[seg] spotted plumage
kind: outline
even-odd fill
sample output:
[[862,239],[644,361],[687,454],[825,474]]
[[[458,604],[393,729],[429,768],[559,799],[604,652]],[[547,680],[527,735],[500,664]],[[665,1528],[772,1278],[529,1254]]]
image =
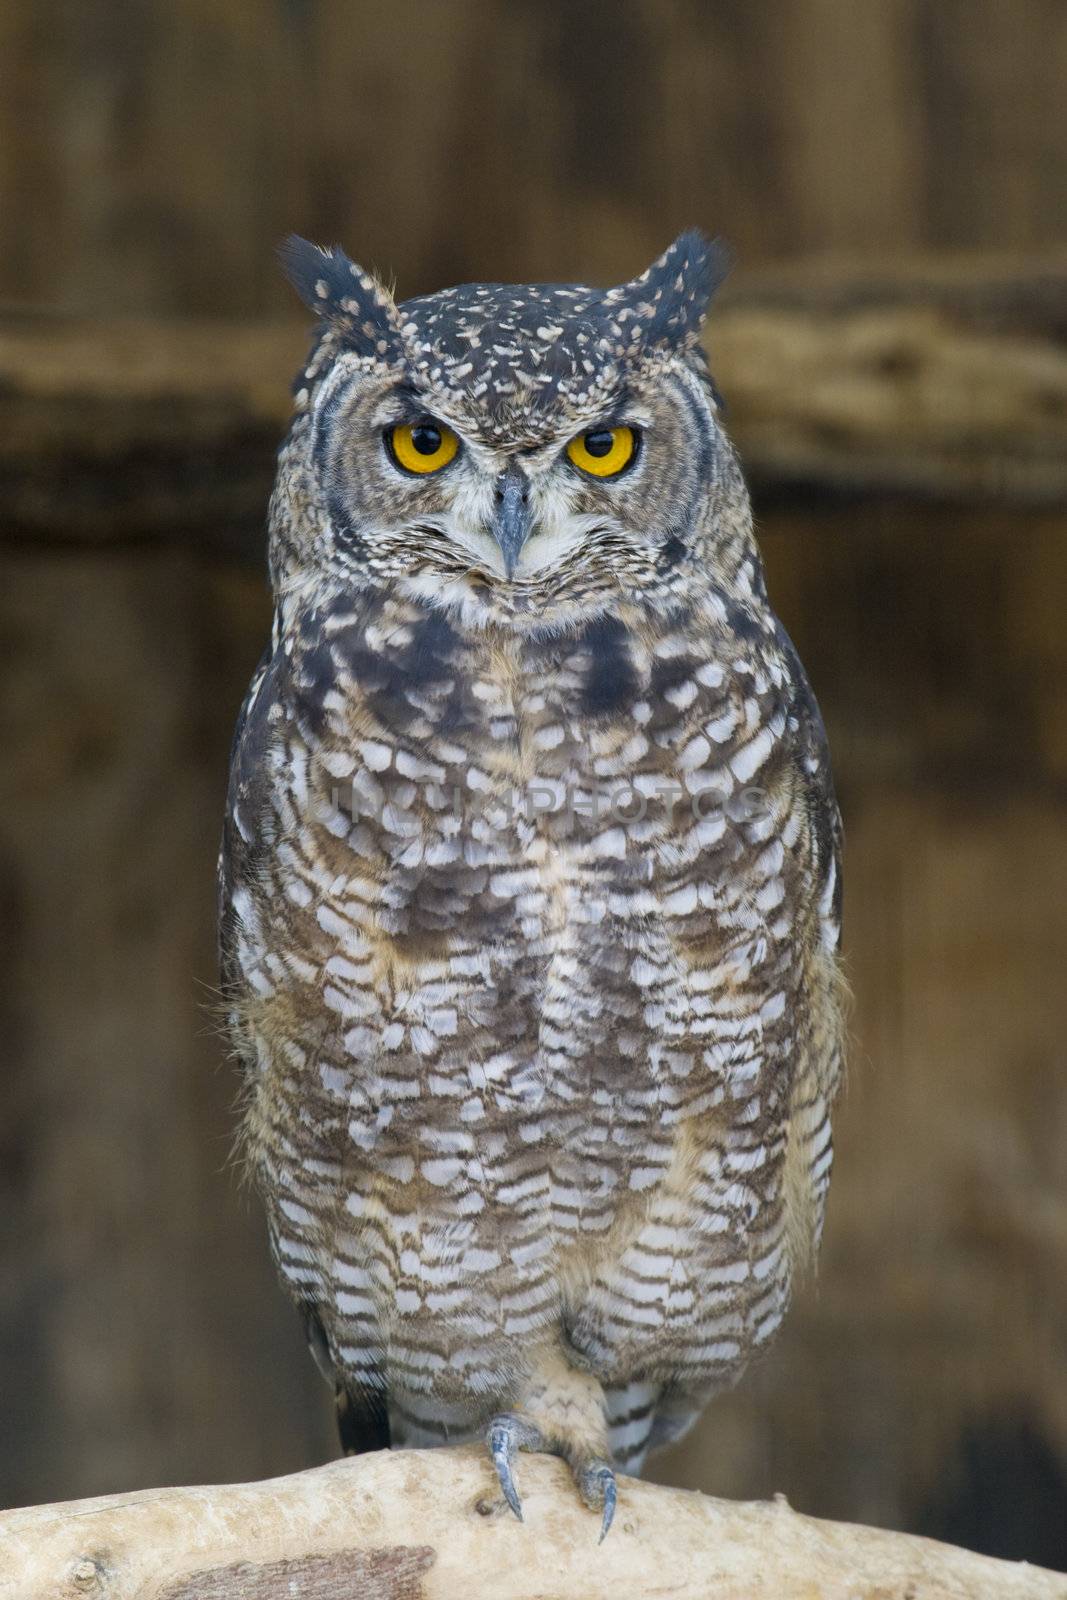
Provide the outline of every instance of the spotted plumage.
[[[722,267],[716,247],[689,233],[637,280],[617,288],[469,285],[400,304],[342,254],[293,241],[285,253],[291,279],[320,318],[271,500],[272,643],[253,682],[236,736],[220,880],[223,970],[248,1091],[244,1133],[282,1279],[303,1310],[315,1356],[338,1388],[345,1439],[356,1448],[487,1436],[506,1496],[518,1511],[514,1451],[547,1448],[570,1460],[582,1495],[611,1521],[615,1467],[638,1471],[649,1448],[676,1437],[781,1324],[795,1273],[817,1246],[831,1162],[830,1113],[842,1061],[838,970],[839,827],[820,717],[797,656],[768,604],[743,481],[721,425],[699,333]],[[441,471],[404,470],[394,441],[405,427],[417,448],[456,447]],[[595,475],[608,447],[628,457],[609,478]]]

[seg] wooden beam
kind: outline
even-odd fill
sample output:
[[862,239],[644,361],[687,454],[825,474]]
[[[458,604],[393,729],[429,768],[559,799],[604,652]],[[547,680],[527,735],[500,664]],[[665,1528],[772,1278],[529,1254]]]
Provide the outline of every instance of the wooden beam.
[[[824,263],[774,274],[738,275],[708,324],[713,371],[728,403],[726,420],[758,495],[892,493],[945,502],[1067,507],[1067,253],[1016,266],[920,264],[879,274]],[[288,414],[288,386],[309,337],[306,324],[74,322],[49,315],[0,311],[0,537],[37,543],[175,541],[207,550],[260,557],[274,453]]]
[[309,325],[134,322],[85,323],[40,315],[0,315],[0,539],[45,544],[116,544],[171,541],[213,552],[262,558],[264,522],[278,444],[289,412],[289,383],[308,345]]
[[623,1479],[615,1524],[604,1543],[598,1544],[599,1520],[580,1505],[566,1467],[541,1456],[521,1458],[521,1483],[526,1515],[520,1525],[502,1504],[483,1451],[468,1448],[368,1455],[260,1484],[150,1490],[0,1514],[0,1595],[16,1600],[278,1600],[296,1594],[316,1600],[464,1600],[497,1593],[509,1600],[603,1600],[748,1600],[882,1600],[889,1595],[945,1600],[1067,1600],[1067,1575],[990,1559],[918,1537],[801,1517],[784,1502],[734,1503]]
[[728,402],[727,420],[756,491],[774,495],[801,487],[840,494],[896,494],[942,502],[1013,504],[1022,507],[1067,506],[1067,252],[1028,261],[919,261],[877,271],[823,260],[799,269],[750,275],[710,318],[708,335],[712,364]]

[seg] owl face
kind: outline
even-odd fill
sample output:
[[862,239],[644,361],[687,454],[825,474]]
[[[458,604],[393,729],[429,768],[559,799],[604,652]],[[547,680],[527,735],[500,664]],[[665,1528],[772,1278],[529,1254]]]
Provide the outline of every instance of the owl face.
[[570,286],[468,285],[395,305],[382,286],[341,255],[294,240],[286,250],[289,275],[323,319],[319,337],[297,395],[298,417],[284,455],[280,489],[296,475],[305,507],[314,507],[313,536],[300,547],[292,518],[286,519],[288,553],[309,570],[328,568],[347,582],[391,582],[428,601],[498,614],[536,612],[593,590],[642,588],[677,562],[702,514],[723,444],[699,336],[708,299],[723,270],[721,258],[699,235],[685,235],[638,280],[609,291]]

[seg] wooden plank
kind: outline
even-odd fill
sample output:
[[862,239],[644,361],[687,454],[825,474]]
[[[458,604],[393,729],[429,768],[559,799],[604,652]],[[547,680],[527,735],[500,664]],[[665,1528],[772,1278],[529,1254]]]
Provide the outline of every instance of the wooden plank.
[[1067,207],[1067,170],[1064,141],[1067,125],[1062,115],[1063,86],[1067,72],[1067,11],[1058,0],[929,0],[917,6],[914,37],[915,87],[925,130],[922,189],[916,194],[923,240],[930,249],[959,249],[985,244],[1025,252],[1063,239]]
[[0,210],[5,226],[0,295],[88,314],[268,316],[286,303],[269,263],[276,241],[294,228],[336,239],[398,277],[404,293],[474,277],[613,277],[637,270],[686,223],[723,229],[749,266],[825,250],[861,252],[870,264],[903,250],[1003,247],[1037,250],[1063,245],[1067,201],[1067,120],[1059,114],[1067,62],[1067,15],[1060,0],[723,0],[570,1],[453,0],[447,5],[353,7],[350,0],[173,0],[164,8],[37,1],[1,8]]
[[789,138],[784,152],[784,212],[793,228],[787,254],[849,249],[894,256],[923,249],[923,212],[914,202],[923,180],[922,99],[915,93],[914,0],[796,0],[777,10],[775,81]]

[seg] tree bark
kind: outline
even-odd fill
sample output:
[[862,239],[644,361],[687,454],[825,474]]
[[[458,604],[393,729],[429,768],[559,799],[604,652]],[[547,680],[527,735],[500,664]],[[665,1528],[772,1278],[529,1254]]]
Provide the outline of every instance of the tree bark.
[[508,1600],[647,1600],[749,1600],[1067,1600],[1067,1575],[992,1559],[916,1537],[802,1517],[784,1503],[735,1503],[624,1479],[615,1524],[603,1545],[598,1543],[599,1519],[581,1506],[565,1466],[543,1457],[523,1457],[519,1466],[526,1521],[517,1523],[499,1499],[488,1460],[476,1447],[442,1451],[380,1453],[257,1484],[150,1490],[0,1514],[0,1596],[7,1600],[259,1600],[463,1600],[498,1593]]

